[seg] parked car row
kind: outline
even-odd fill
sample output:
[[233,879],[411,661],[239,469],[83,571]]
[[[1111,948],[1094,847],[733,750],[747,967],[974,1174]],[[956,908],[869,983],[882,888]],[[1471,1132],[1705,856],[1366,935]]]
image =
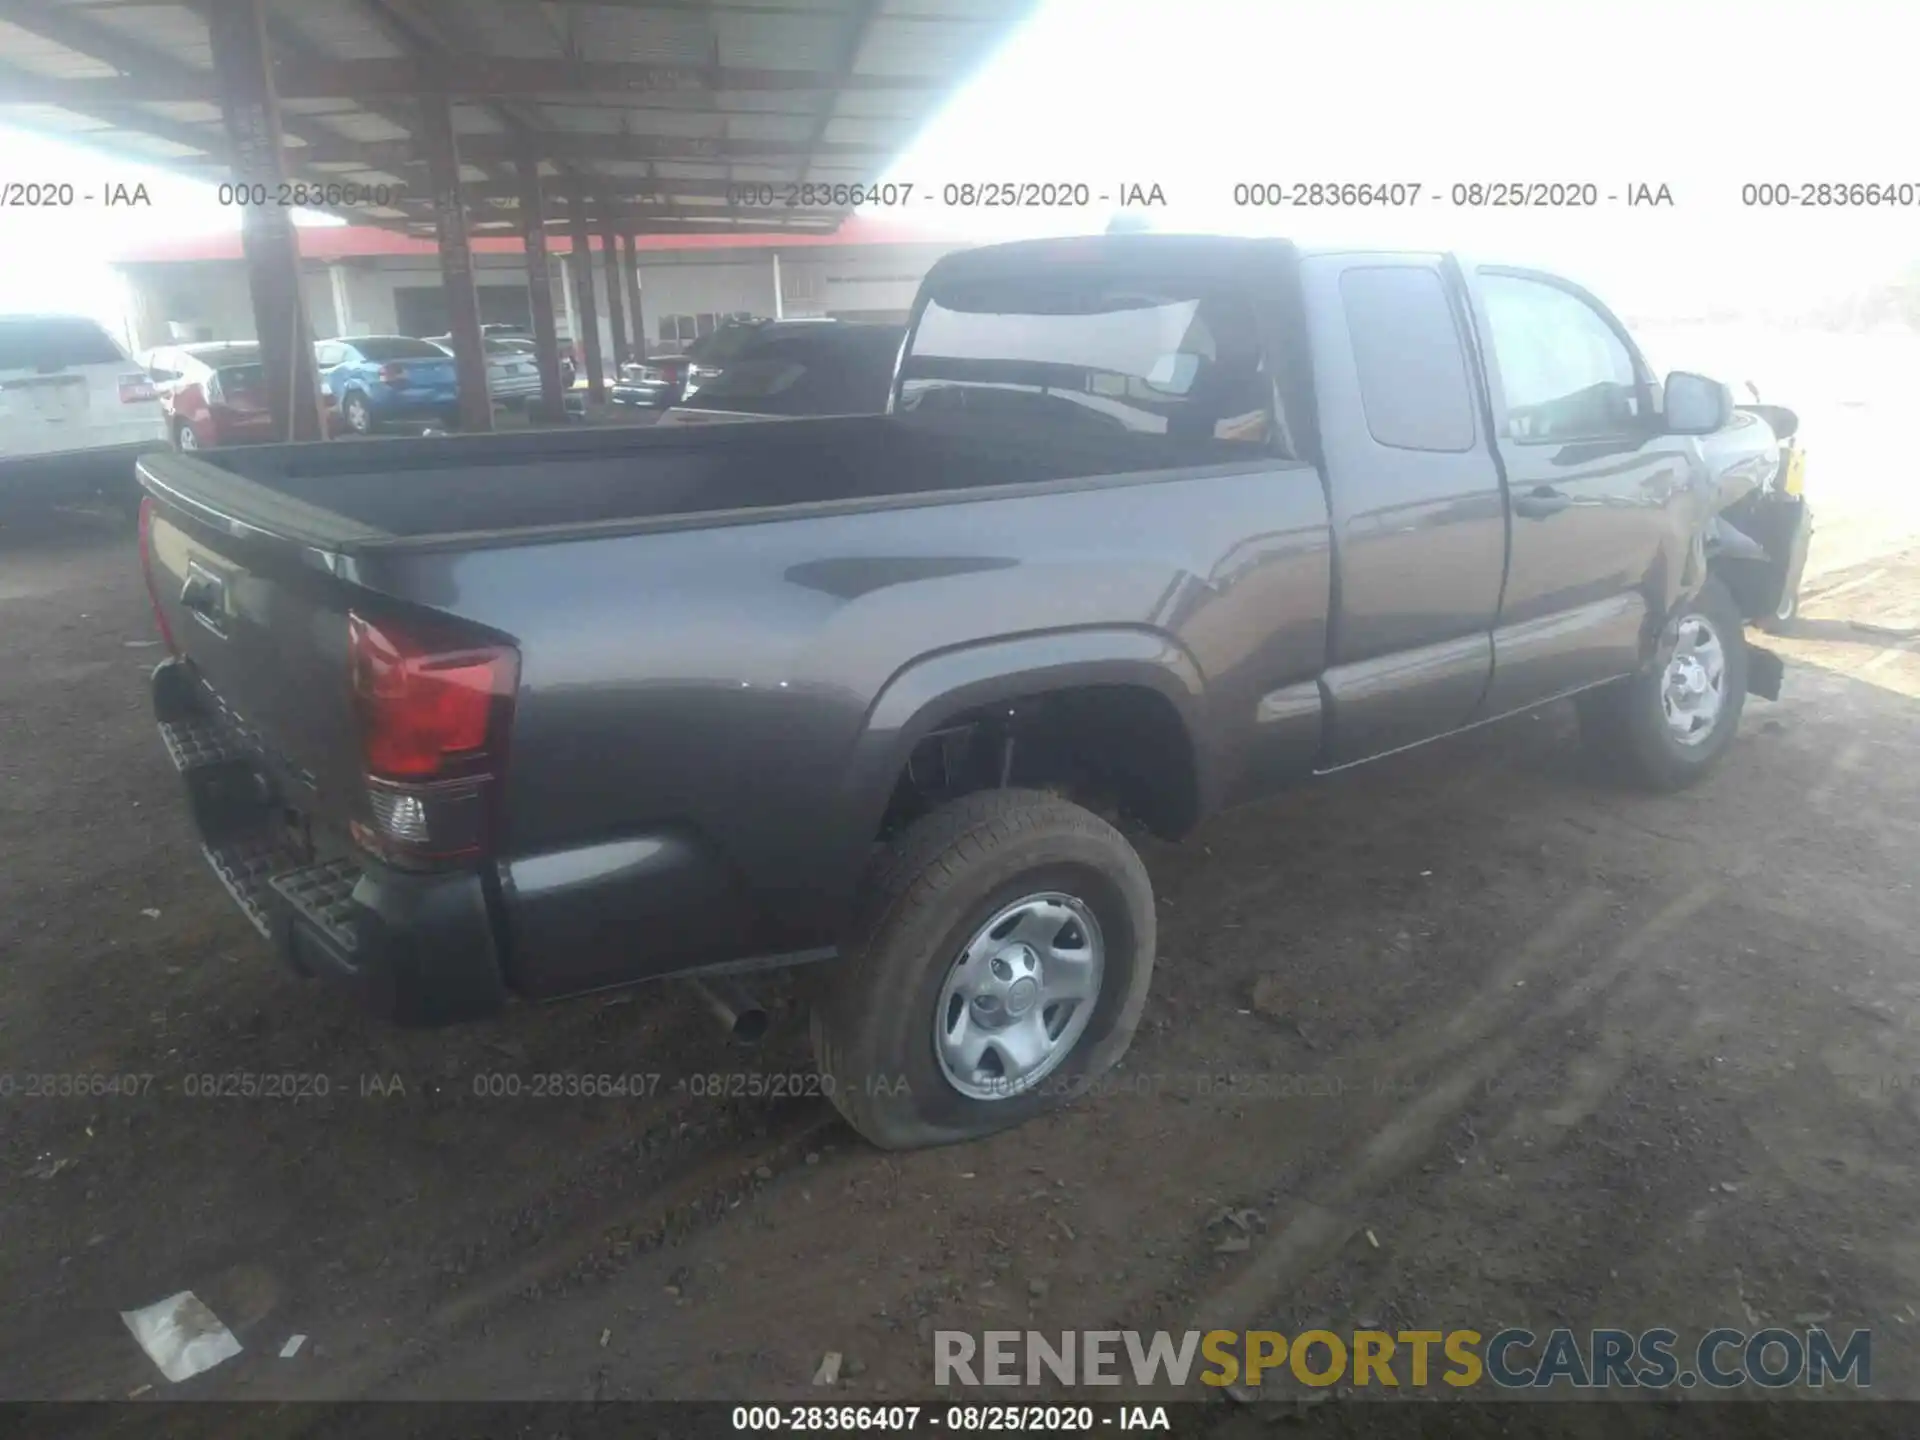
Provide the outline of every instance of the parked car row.
[[[667,356],[628,366],[612,394],[613,403],[667,409],[669,424],[787,415],[873,413],[881,410],[904,328],[822,319],[732,324],[701,338],[686,356]],[[331,425],[343,432],[366,435],[399,424],[452,426],[458,422],[459,390],[451,337],[363,336],[323,340],[314,349]],[[147,355],[146,372],[164,417],[163,437],[185,452],[271,440],[273,429],[259,347],[255,342],[211,342],[158,348]],[[484,327],[489,396],[497,406],[522,406],[540,394],[537,349],[532,339]],[[570,389],[576,373],[570,356],[561,356],[562,383]]]

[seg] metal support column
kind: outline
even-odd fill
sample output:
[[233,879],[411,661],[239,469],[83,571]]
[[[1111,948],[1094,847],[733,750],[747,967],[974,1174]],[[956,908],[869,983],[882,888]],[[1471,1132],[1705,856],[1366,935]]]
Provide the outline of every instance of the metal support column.
[[602,226],[603,264],[615,363],[615,377],[619,376],[621,367],[632,355],[631,345],[626,326],[625,284],[622,269],[618,222],[614,217],[615,208],[612,200],[603,200],[604,209]]
[[559,359],[549,254],[546,241],[543,189],[536,156],[530,154],[520,158],[521,207],[530,310],[542,393],[538,406],[539,418],[557,422],[564,419],[564,394]]
[[[310,441],[326,437],[314,357],[314,336],[302,286],[298,238],[288,208],[269,204],[244,207],[242,217],[243,248],[269,406],[279,440]],[[282,132],[260,0],[216,0],[207,11],[215,86],[233,156],[233,179],[240,184],[260,187],[271,197],[285,177]]]
[[421,141],[428,160],[443,289],[446,297],[458,381],[460,424],[465,431],[492,431],[493,417],[467,221],[461,190],[458,152],[448,99],[444,93],[428,93],[420,96]]
[[590,400],[597,405],[606,400],[606,383],[592,265],[591,241],[587,223],[584,196],[576,189],[569,196],[570,223],[572,250],[568,267],[576,293],[582,333],[579,338],[584,351]]
[[644,361],[648,355],[648,344],[646,335],[643,296],[638,261],[636,239],[631,231],[622,236],[622,248],[631,309],[634,359]]

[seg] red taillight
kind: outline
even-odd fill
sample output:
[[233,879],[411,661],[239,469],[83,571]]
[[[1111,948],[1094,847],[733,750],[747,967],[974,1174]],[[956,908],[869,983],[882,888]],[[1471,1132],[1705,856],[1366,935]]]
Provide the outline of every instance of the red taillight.
[[433,647],[421,643],[394,626],[348,615],[352,685],[361,725],[363,756],[370,776],[397,781],[424,781],[475,775],[498,762],[518,678],[518,652],[504,646]]
[[396,362],[389,362],[381,366],[378,377],[382,383],[392,386],[399,386],[405,384],[408,378],[408,372],[404,366]]
[[143,373],[136,373],[120,375],[118,382],[119,400],[123,403],[149,402],[157,399],[157,393],[150,377]]
[[138,545],[143,574],[157,627],[168,652],[178,654],[178,648],[162,606],[154,573],[151,534],[155,502],[151,495],[142,497],[138,518]]

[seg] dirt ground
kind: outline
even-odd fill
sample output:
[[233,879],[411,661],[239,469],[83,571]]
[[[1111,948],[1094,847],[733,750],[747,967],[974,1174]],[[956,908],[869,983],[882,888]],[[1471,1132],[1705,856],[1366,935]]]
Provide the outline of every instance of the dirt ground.
[[[1161,904],[1161,955],[1148,1021],[1113,1091],[986,1143],[900,1157],[871,1151],[820,1100],[709,1099],[702,1077],[726,1071],[805,1075],[810,1065],[792,992],[775,989],[776,1033],[759,1052],[730,1052],[693,998],[676,987],[513,1014],[497,1025],[423,1034],[385,1030],[280,969],[204,868],[145,705],[144,676],[158,656],[130,538],[105,520],[62,518],[0,530],[0,1217],[0,1397],[417,1397],[807,1397],[823,1351],[843,1352],[842,1399],[928,1397],[934,1328],[1428,1328],[1868,1326],[1875,1394],[1920,1396],[1920,1246],[1911,1215],[1920,1184],[1919,867],[1920,550],[1820,576],[1779,703],[1753,702],[1725,767],[1683,798],[1621,793],[1589,771],[1562,710],[1486,730],[1212,822],[1187,842],[1146,851]],[[206,1301],[246,1348],[216,1370],[169,1388],[116,1315],[187,1288]],[[646,1075],[624,1099],[490,1098],[487,1076]],[[244,1073],[301,1077],[302,1099],[203,1098],[192,1076]],[[134,1076],[117,1094],[45,1095],[41,1076]]]

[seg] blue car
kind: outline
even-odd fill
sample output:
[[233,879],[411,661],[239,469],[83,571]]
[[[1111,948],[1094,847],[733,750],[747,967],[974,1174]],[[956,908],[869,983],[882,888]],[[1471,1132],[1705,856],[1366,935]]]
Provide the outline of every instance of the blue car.
[[320,341],[315,346],[316,364],[329,413],[350,433],[367,434],[387,425],[402,422],[456,424],[460,415],[455,359],[426,340],[402,336],[358,336]]

